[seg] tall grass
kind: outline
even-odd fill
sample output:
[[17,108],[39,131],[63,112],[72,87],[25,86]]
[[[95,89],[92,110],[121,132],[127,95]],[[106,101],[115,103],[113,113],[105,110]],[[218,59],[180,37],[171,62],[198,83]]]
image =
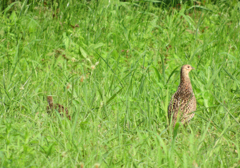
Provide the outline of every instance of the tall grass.
[[[1,60],[0,109],[0,163],[2,167],[97,167],[100,163],[100,167],[240,167],[239,147],[240,141],[239,130],[240,126],[239,119],[239,45],[239,3],[234,1],[227,4],[222,1],[218,1],[214,4],[209,2],[205,4],[183,4],[179,7],[159,7],[149,2],[142,3],[134,2],[103,1],[96,3],[92,1],[80,2],[76,1],[56,3],[49,6],[40,1],[35,7],[30,8],[31,4],[17,1],[3,11],[0,17],[0,56]],[[175,130],[168,129],[167,108],[171,96],[176,90],[179,83],[179,69],[184,64],[191,64],[196,70],[192,71],[190,75],[198,106],[195,117],[186,128],[178,124]],[[56,111],[52,117],[46,113],[47,95],[53,95],[54,101],[68,107],[73,120],[60,117]]]

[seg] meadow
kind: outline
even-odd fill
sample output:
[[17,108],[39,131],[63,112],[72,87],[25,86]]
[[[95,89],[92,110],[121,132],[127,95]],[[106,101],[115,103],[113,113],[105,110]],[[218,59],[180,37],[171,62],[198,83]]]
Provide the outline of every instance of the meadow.
[[[201,167],[206,168],[215,167],[240,168],[240,87],[240,40],[240,2],[219,0],[214,3],[193,3],[184,3],[180,5],[162,6],[157,3],[148,2],[92,1],[81,1],[73,0],[49,3],[42,1],[36,1],[34,5],[16,1],[10,5],[0,13],[0,82],[0,163],[1,167],[111,167],[150,167],[155,168],[166,167],[170,168],[179,167]],[[197,102],[197,110],[194,118],[187,126],[177,125],[174,130],[168,128],[167,107],[172,95],[177,89],[180,79],[180,67],[185,64],[190,64],[196,69],[189,73]],[[52,116],[46,113],[47,95],[52,95],[54,103],[60,103],[69,109],[72,120],[60,116],[55,110]]]

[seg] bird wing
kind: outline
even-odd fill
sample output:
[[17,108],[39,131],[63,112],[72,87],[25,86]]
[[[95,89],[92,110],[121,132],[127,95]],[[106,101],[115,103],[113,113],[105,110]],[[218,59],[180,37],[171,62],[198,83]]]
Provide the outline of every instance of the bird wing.
[[180,105],[180,101],[178,100],[178,96],[176,96],[176,92],[172,97],[168,107],[168,117],[170,121],[172,118],[172,117],[175,118],[175,116],[179,110]]
[[184,112],[181,117],[181,121],[184,125],[184,123],[189,121],[194,117],[194,113],[193,113],[196,109],[196,99],[193,93],[192,93],[188,99],[182,102],[181,108],[182,112],[183,110]]

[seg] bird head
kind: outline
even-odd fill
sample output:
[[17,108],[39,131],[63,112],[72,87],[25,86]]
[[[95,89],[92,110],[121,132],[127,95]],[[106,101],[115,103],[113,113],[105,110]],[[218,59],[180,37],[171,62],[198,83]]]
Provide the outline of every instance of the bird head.
[[193,69],[194,69],[192,66],[187,64],[188,65],[183,65],[181,69],[182,76],[183,74],[184,76],[189,74],[189,72]]
[[53,100],[52,96],[47,96],[47,100],[50,106],[50,104],[53,104]]

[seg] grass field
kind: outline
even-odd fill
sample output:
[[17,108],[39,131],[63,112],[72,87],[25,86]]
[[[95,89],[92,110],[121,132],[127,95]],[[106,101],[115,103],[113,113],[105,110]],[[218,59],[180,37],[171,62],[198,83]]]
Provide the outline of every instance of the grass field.
[[[39,1],[33,5],[22,2],[14,2],[0,14],[0,69],[1,73],[0,94],[0,167],[100,167],[150,167],[154,168],[167,167],[171,168],[178,167],[219,167],[236,168],[240,167],[240,102],[240,79],[240,3],[236,1],[217,1],[217,3],[196,4],[192,3],[171,7],[164,7],[148,2],[143,3],[135,2],[102,1],[97,3],[93,1],[80,2],[72,0],[68,3],[64,1],[60,4],[55,3],[50,5]],[[168,129],[167,107],[172,94],[176,91],[179,83],[179,70],[183,64],[191,64],[195,69],[190,74],[192,84],[197,101],[197,110],[194,118],[186,128],[180,124],[175,130]],[[59,103],[68,108],[72,117],[71,121],[61,116],[55,110],[53,116],[49,116],[46,111],[47,101],[47,95],[53,95],[54,102]]]

